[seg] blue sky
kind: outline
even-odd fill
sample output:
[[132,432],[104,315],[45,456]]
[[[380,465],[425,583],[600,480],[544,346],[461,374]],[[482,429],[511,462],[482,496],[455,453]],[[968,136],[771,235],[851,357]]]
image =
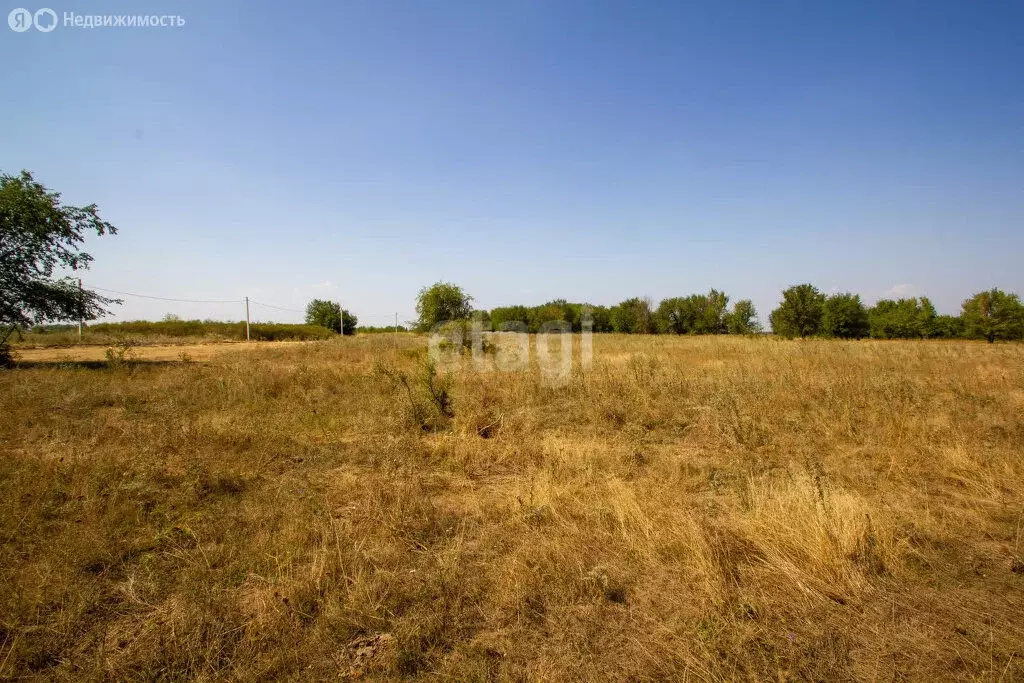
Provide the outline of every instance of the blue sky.
[[[1024,4],[917,2],[400,2],[97,2],[50,6],[59,14],[180,14],[182,28],[73,28],[2,34],[0,169],[10,174],[25,167],[72,203],[96,202],[121,234],[88,243],[97,261],[84,280],[94,286],[174,298],[256,300],[299,310],[312,297],[340,300],[370,325],[411,318],[417,289],[441,278],[461,284],[481,307],[564,299],[610,304],[631,296],[661,298],[717,288],[755,302],[763,322],[787,285],[808,281],[825,291],[858,291],[868,302],[891,295],[929,295],[941,312],[956,312],[969,293],[993,286],[1024,293]],[[176,303],[128,298],[114,318],[242,317],[241,305]],[[298,320],[300,314],[253,307],[255,319]]]

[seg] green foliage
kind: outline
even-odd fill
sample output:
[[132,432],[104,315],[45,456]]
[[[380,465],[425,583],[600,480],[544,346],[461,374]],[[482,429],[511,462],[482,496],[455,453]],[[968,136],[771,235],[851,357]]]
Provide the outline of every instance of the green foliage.
[[539,332],[542,326],[548,322],[564,321],[570,324],[572,331],[578,332],[582,329],[581,322],[583,305],[569,303],[564,299],[558,299],[534,308],[530,310],[529,327],[530,332]]
[[135,356],[134,349],[138,344],[133,340],[124,336],[120,336],[114,344],[105,350],[105,356],[109,367],[121,367],[132,362]]
[[644,334],[657,332],[654,315],[651,309],[650,299],[634,297],[626,300],[612,308],[610,313],[611,323],[614,331],[621,333],[637,333]]
[[[88,334],[102,334],[117,337],[124,335],[145,336],[190,337],[215,337],[240,340],[246,339],[245,322],[225,322],[189,320],[177,321],[136,321],[117,323],[101,323],[90,325],[87,329]],[[331,330],[315,325],[264,323],[255,323],[249,327],[252,340],[267,341],[300,340],[313,340],[329,338],[332,334]]]
[[687,297],[678,297],[665,299],[660,303],[655,315],[657,328],[663,332],[681,334],[720,334],[728,331],[727,308],[728,296],[712,288],[708,294],[694,294]]
[[[327,339],[336,333],[316,325],[287,324],[279,323],[257,323],[250,326],[251,339],[261,341],[306,341]],[[245,339],[244,322],[236,327],[237,339]]]
[[712,289],[708,294],[700,299],[701,305],[694,333],[699,334],[721,334],[727,331],[726,315],[729,298],[724,292]]
[[77,324],[44,324],[42,325],[34,325],[29,331],[33,334],[45,334],[69,332],[77,330]]
[[421,332],[427,332],[440,323],[452,321],[469,319],[472,312],[472,297],[468,295],[459,287],[453,284],[445,282],[438,282],[431,286],[422,288],[417,297],[416,310],[418,317],[416,325],[417,330]]
[[783,300],[780,306],[771,313],[769,317],[773,333],[787,338],[798,337],[806,338],[820,333],[825,296],[811,284],[802,284],[788,288],[783,293]]
[[963,302],[961,315],[966,333],[969,337],[985,339],[991,343],[997,340],[1018,340],[1024,338],[1024,308],[1017,294],[1007,293],[997,289],[980,292]]
[[870,326],[868,312],[858,295],[850,293],[844,293],[828,296],[822,306],[821,333],[826,336],[847,339],[858,339],[866,337],[870,332]]
[[610,309],[608,307],[599,305],[594,306],[584,303],[583,307],[587,309],[589,313],[591,324],[591,331],[597,333],[607,333],[613,331]]
[[660,302],[655,314],[659,330],[665,333],[680,334],[686,334],[692,330],[694,321],[694,313],[690,305],[689,299],[685,297],[673,297],[664,299]]
[[870,333],[873,338],[890,339],[905,339],[932,337],[936,314],[934,307],[926,297],[901,299],[897,301],[881,300],[869,311]]
[[755,334],[761,332],[761,326],[757,319],[757,313],[752,301],[747,299],[735,302],[732,312],[728,314],[726,321],[727,332],[731,334]]
[[528,332],[537,333],[546,322],[557,321],[565,321],[569,323],[573,332],[579,332],[583,330],[584,309],[589,310],[592,332],[607,332],[612,330],[608,307],[587,304],[571,303],[562,298],[538,306],[528,307],[520,305],[494,308],[490,312],[491,329],[495,331],[508,331],[513,323],[522,323]]
[[490,311],[490,322],[494,331],[507,331],[512,323],[521,323],[529,328],[532,315],[531,309],[525,306],[518,305],[514,306],[499,307],[495,308]]
[[307,325],[317,325],[337,333],[342,320],[344,320],[343,335],[355,335],[359,319],[347,310],[342,310],[339,303],[326,300],[314,299],[307,305],[305,319]]
[[100,218],[96,205],[78,207],[61,204],[59,193],[50,191],[35,180],[29,171],[22,171],[19,176],[0,175],[0,325],[10,329],[58,320],[83,319],[92,320],[105,313],[107,304],[120,303],[89,290],[80,291],[75,281],[67,277],[57,279],[53,277],[55,269],[78,270],[88,269],[93,257],[79,248],[89,232],[97,235],[116,234],[116,227]]
[[[440,336],[440,348],[444,350],[457,350],[461,353],[471,353],[473,348],[473,322],[466,320],[459,320],[442,323],[434,327],[431,332]],[[481,325],[481,347],[487,346],[486,340],[483,338]]]
[[19,327],[11,326],[6,329],[0,329],[0,368],[10,368],[13,364],[13,357],[10,350],[10,347],[7,342],[10,337]]
[[484,330],[490,330],[491,320],[489,311],[482,309],[473,309],[470,316],[472,320],[480,322]]
[[341,306],[336,302],[326,300],[314,299],[306,306],[305,320],[307,324],[318,325],[327,329],[335,331],[339,330],[341,322]]
[[407,402],[409,422],[424,431],[437,431],[448,427],[455,414],[452,393],[453,379],[450,374],[439,375],[434,361],[428,358],[419,357],[413,371],[404,371],[383,362],[376,362],[374,369],[374,374],[392,389],[404,396]]
[[965,336],[965,327],[962,318],[958,316],[946,315],[937,315],[933,323],[932,330],[932,338],[949,339],[961,338]]
[[379,334],[399,332],[405,333],[409,331],[407,327],[400,325],[396,327],[393,325],[389,326],[359,326],[356,331],[361,334]]
[[342,335],[353,335],[356,333],[358,322],[358,317],[351,313],[347,309],[343,309],[342,311],[343,329]]

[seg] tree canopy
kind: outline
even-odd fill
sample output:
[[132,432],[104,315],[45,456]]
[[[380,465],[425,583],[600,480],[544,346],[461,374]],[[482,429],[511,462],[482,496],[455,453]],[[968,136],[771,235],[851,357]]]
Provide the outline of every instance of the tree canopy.
[[867,310],[862,303],[859,295],[850,293],[843,293],[828,296],[822,305],[821,331],[825,336],[847,339],[857,339],[867,337],[870,331],[869,316]]
[[1024,335],[1024,308],[1017,294],[1007,293],[997,289],[980,292],[963,302],[961,315],[967,332],[970,336],[985,339],[991,343],[997,340],[1021,339]]
[[[357,327],[358,319],[347,310],[343,310],[339,303],[326,300],[314,299],[307,305],[305,319],[307,324],[319,325],[337,333],[341,327],[343,335],[355,335]],[[343,319],[345,324],[340,324]]]
[[726,324],[727,332],[731,334],[755,334],[760,332],[761,328],[757,318],[757,312],[755,307],[750,299],[738,300],[734,305],[732,312],[727,315]]
[[430,330],[440,323],[463,320],[468,320],[472,313],[472,297],[466,294],[460,287],[448,282],[438,282],[431,286],[422,288],[417,297],[416,310],[418,318],[416,325],[417,330],[423,332]]
[[770,314],[770,320],[773,332],[778,335],[786,337],[799,337],[803,338],[820,333],[821,322],[825,297],[817,288],[810,284],[801,284],[789,288],[784,291],[782,304]]
[[0,344],[14,327],[64,320],[92,320],[104,314],[108,305],[120,302],[86,289],[80,291],[75,280],[59,271],[80,271],[88,268],[94,257],[80,248],[88,234],[116,234],[116,227],[101,218],[96,204],[79,207],[62,204],[60,193],[49,190],[25,170],[19,176],[0,175],[0,324],[8,328],[6,334],[0,332]]

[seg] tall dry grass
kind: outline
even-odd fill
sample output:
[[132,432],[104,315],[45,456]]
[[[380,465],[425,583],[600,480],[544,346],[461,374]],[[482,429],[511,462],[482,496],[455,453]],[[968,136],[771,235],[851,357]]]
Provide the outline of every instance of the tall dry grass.
[[[591,371],[576,371],[561,389],[542,383],[539,371],[472,373],[468,368],[431,379],[423,374],[422,339],[367,337],[225,355],[206,363],[134,364],[91,370],[68,364],[0,372],[0,677],[63,679],[424,677],[465,680],[961,678],[999,681],[1024,678],[1024,464],[1024,346],[961,343],[775,341],[763,339],[598,336]],[[450,411],[430,413],[439,386],[450,392]]]

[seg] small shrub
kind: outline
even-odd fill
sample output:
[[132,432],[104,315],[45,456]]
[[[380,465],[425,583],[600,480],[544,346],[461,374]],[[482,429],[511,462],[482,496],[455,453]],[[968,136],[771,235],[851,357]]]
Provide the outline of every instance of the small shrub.
[[131,362],[135,358],[134,348],[138,343],[125,337],[120,337],[113,346],[105,350],[105,354],[108,365],[112,367],[119,367]]
[[446,428],[455,414],[451,392],[452,378],[450,374],[439,375],[434,360],[420,357],[412,373],[402,371],[386,364],[378,363],[375,367],[375,374],[383,379],[407,398],[410,421],[424,431],[435,431]]

